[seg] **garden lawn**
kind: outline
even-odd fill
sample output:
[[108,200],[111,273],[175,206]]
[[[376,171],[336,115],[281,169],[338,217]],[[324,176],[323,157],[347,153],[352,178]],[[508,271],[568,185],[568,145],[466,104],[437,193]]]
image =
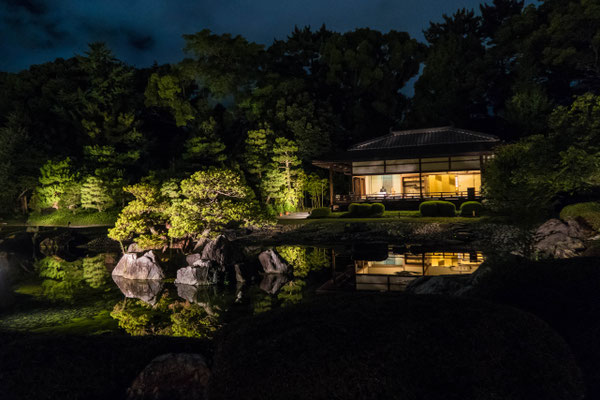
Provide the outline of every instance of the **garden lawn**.
[[100,226],[113,226],[118,216],[119,211],[107,211],[103,212],[85,211],[79,211],[74,213],[68,210],[57,210],[49,214],[35,213],[31,213],[27,221],[27,225],[40,226],[65,226],[77,227]]

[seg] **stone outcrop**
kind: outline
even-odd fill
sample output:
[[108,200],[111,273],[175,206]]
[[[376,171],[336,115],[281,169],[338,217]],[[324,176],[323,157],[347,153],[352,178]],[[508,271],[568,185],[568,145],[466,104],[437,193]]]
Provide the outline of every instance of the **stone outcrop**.
[[291,268],[288,264],[284,262],[276,251],[272,249],[261,252],[258,257],[260,263],[263,268],[264,272],[268,274],[285,274],[291,272]]
[[127,279],[120,276],[113,275],[112,278],[122,293],[128,298],[137,298],[149,304],[154,305],[158,301],[159,295],[163,287],[163,282],[159,280],[137,280]]
[[558,219],[550,219],[540,226],[535,232],[533,250],[540,258],[569,258],[577,256],[585,250],[585,246],[584,241],[590,232],[576,220],[572,219],[565,222]]
[[182,268],[177,271],[177,276],[175,283],[197,286],[198,285],[213,285],[219,283],[220,268],[214,261],[201,259],[195,261],[192,265]]
[[152,360],[136,378],[127,391],[127,400],[201,400],[207,398],[206,393],[209,381],[211,377],[211,372],[204,357],[200,354],[180,353],[170,353],[159,356]]
[[221,235],[214,239],[206,242],[202,250],[202,259],[214,261],[222,267],[227,269],[232,268],[234,264],[246,261],[242,250],[231,242],[226,236]]
[[149,251],[140,256],[136,253],[128,253],[124,254],[112,272],[112,276],[120,276],[129,279],[138,279],[159,280],[165,278],[163,270],[159,264],[155,254],[151,251]]

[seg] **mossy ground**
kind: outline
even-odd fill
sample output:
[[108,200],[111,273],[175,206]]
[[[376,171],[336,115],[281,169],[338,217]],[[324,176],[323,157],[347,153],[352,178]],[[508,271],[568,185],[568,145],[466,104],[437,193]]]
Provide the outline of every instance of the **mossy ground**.
[[96,225],[109,226],[113,226],[118,216],[119,212],[115,211],[98,212],[92,211],[82,211],[72,212],[68,210],[57,210],[50,213],[31,213],[27,221],[27,224],[37,226],[70,226],[74,227],[81,226],[92,226]]

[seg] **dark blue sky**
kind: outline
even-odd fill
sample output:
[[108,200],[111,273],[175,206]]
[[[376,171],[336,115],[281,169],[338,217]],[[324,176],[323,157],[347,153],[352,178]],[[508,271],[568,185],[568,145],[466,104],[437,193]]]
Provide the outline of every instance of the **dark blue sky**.
[[390,30],[406,31],[419,40],[423,40],[422,32],[432,20],[439,21],[443,13],[451,14],[459,8],[477,8],[482,0],[233,0],[194,1],[173,0],[0,0],[0,70],[13,72],[60,57],[66,58],[85,51],[88,42],[105,40],[119,59],[140,67],[151,65],[155,60],[159,63],[175,62],[183,58],[181,34],[198,32],[206,27],[216,33],[240,34],[253,41],[268,45],[276,38],[285,38],[295,25],[319,28],[324,22],[329,29],[342,32],[361,27],[368,27],[386,32]]

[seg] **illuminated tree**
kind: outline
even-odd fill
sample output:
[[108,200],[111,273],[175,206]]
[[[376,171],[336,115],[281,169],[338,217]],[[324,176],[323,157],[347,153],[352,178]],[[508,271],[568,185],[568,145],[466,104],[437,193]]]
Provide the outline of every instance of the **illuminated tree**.
[[269,146],[268,145],[268,139],[274,136],[273,131],[268,126],[254,130],[248,130],[245,142],[245,149],[244,160],[247,172],[261,179],[266,169],[269,162],[268,155]]
[[94,176],[88,176],[84,181],[81,190],[81,202],[82,208],[95,209],[100,212],[104,211],[115,205],[115,202],[111,194],[110,188],[105,183],[102,179]]
[[281,211],[294,211],[299,204],[303,194],[304,181],[306,176],[303,171],[299,168],[300,162],[297,156],[298,146],[292,141],[281,137],[276,139],[272,157],[273,163],[267,172],[262,183],[262,188],[267,195],[266,202],[273,200],[276,206]]
[[328,179],[322,178],[316,174],[312,173],[313,174],[308,175],[304,186],[304,190],[308,192],[311,200],[311,207],[313,208],[324,207],[324,199],[328,191]]
[[34,204],[37,209],[52,207],[58,209],[61,198],[69,188],[71,186],[76,184],[76,180],[78,176],[73,170],[70,158],[65,159],[57,162],[50,160],[40,168],[39,184],[36,188],[35,193],[35,200]]
[[228,225],[246,226],[257,224],[260,219],[260,212],[251,190],[245,185],[241,173],[230,169],[212,167],[206,170],[196,172],[190,178],[182,180],[181,185],[182,200],[174,201],[169,211],[171,228],[168,235],[174,238],[209,236],[213,236],[219,233]]
[[121,242],[133,239],[141,248],[158,248],[164,246],[167,241],[167,224],[169,216],[170,199],[168,195],[177,196],[177,186],[170,183],[165,188],[164,193],[158,185],[150,183],[141,183],[134,185],[125,187],[124,191],[134,195],[134,200],[130,201],[122,210],[113,228],[109,230],[108,236],[113,239]]

